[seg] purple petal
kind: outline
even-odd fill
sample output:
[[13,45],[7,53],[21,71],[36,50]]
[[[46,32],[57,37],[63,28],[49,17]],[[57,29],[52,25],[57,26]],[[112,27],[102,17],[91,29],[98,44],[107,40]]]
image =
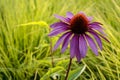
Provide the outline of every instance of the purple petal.
[[62,42],[70,33],[66,33],[62,35],[56,43],[53,49],[53,51],[57,49],[58,47]]
[[[102,35],[98,33],[92,29],[88,31],[96,32],[94,33],[97,34],[105,40],[110,43],[110,41],[106,38],[106,34],[105,33]],[[104,36],[103,37],[103,35],[104,35]]]
[[70,18],[70,19],[74,16],[73,13],[69,12],[67,12],[66,17]]
[[80,53],[83,59],[86,55],[87,51],[87,44],[85,39],[83,35],[82,34],[79,38],[79,47]]
[[87,15],[82,11],[80,11],[79,14],[81,14],[85,16],[86,16],[89,22],[91,22],[93,18],[94,17],[89,16],[87,17]]
[[75,42],[76,40],[74,35],[72,39],[70,42],[70,56],[72,59],[75,55],[75,51],[76,53],[75,49],[76,45]]
[[54,36],[66,31],[69,30],[68,28],[64,27],[59,27],[61,28],[57,28],[51,31],[49,35],[50,36]]
[[70,34],[64,39],[61,52],[63,53],[66,49],[70,40],[70,38],[72,34]]
[[60,26],[67,27],[69,25],[62,22],[57,22],[49,26],[52,28],[56,28]]
[[70,24],[68,19],[65,18],[56,14],[54,16],[58,19],[59,19],[63,22],[68,23],[66,24]]
[[98,35],[108,42],[110,43],[110,41],[104,36],[100,34],[98,34]]
[[[77,54],[76,52],[76,57],[78,62],[81,62],[79,61],[83,58],[82,57],[79,51]],[[79,49],[79,46],[78,47]]]
[[91,28],[92,31],[96,31],[95,30],[106,36],[106,35],[103,30],[104,29],[96,28]]
[[91,31],[90,33],[92,34],[97,42],[98,45],[101,50],[102,50],[102,42],[99,36],[98,37],[98,33],[97,35],[96,33]]
[[82,14],[86,16],[86,14],[82,11],[80,11],[79,14]]
[[88,22],[89,20],[91,22],[93,19],[94,18],[90,16],[86,18],[88,18]]
[[79,37],[76,35],[75,34],[70,42],[70,56],[72,59],[75,55],[76,56],[78,63],[80,61],[82,57],[81,56],[79,50]]
[[80,61],[82,57],[79,50],[79,37],[80,36],[76,35],[76,48],[75,46],[76,50],[76,57],[78,62],[80,62]]
[[81,14],[85,16],[88,18],[88,21],[93,18],[91,17],[87,17],[88,16],[82,11],[80,11],[79,14]]
[[98,55],[98,52],[97,47],[95,43],[91,37],[86,34],[85,36],[87,40],[90,47],[95,54],[96,55]]
[[99,23],[95,22],[91,23],[88,25],[92,28],[103,29],[101,25]]
[[89,24],[91,24],[102,25],[104,25],[102,23],[98,22],[93,22]]

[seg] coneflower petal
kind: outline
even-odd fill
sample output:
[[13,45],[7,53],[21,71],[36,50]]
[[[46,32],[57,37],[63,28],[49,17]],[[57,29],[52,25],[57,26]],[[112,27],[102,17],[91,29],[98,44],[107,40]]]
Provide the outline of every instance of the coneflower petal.
[[86,34],[85,36],[87,40],[90,47],[95,54],[96,55],[98,55],[98,52],[97,47],[95,43],[91,37]]
[[56,43],[53,49],[53,51],[57,49],[58,47],[63,41],[70,33],[66,33],[62,35]]
[[62,49],[61,52],[63,53],[66,49],[70,40],[70,38],[72,34],[69,34],[64,40],[62,45]]
[[56,18],[61,20],[61,21],[66,23],[69,24],[69,20],[63,17],[56,14],[53,15],[56,17]]
[[79,36],[77,35],[75,35],[76,39],[76,43],[75,41],[76,45],[76,48],[75,46],[76,50],[76,54],[75,52],[77,60],[79,63],[82,57],[81,54],[79,50]]
[[92,28],[103,29],[101,26],[101,25],[89,23],[91,24],[88,25]]
[[62,26],[61,25],[56,27],[52,30],[54,30],[65,29],[69,29],[66,25]]
[[74,35],[71,40],[70,43],[70,56],[71,58],[75,57],[78,52],[79,54],[79,48],[76,47],[79,47],[78,43],[79,43],[77,38],[78,37]]
[[98,33],[92,29],[88,31],[96,32],[94,33],[98,35],[105,40],[110,43],[110,41],[106,38],[106,34],[105,33],[102,35]]
[[[81,54],[79,53],[81,52],[77,52],[76,55],[77,61],[80,62],[82,58]],[[79,49],[79,46],[78,47]]]
[[89,16],[87,17],[89,22],[91,22],[93,19],[93,17]]
[[58,28],[60,26],[64,27],[68,27],[68,24],[61,22],[57,22],[49,26],[52,28]]
[[93,23],[89,23],[91,24],[100,25],[104,25],[102,23],[98,22],[91,22]]
[[73,13],[69,12],[67,12],[66,17],[70,18],[70,19],[74,16]]
[[98,34],[98,35],[108,42],[110,43],[110,41],[104,36],[100,34]]
[[54,36],[66,31],[70,29],[63,27],[65,28],[59,28],[55,29],[50,32],[49,36]]
[[96,33],[91,31],[92,32],[88,32],[93,35],[100,49],[102,50],[102,42],[100,38]]
[[102,34],[106,36],[106,35],[103,31],[102,29],[96,28],[90,28],[94,31],[95,30]]
[[93,18],[94,17],[89,16],[87,17],[85,13],[82,11],[81,11],[78,13],[85,15],[87,18],[89,22],[91,22]]
[[70,57],[72,58],[76,56],[78,62],[80,62],[81,58],[82,58],[80,54],[79,47],[79,36],[78,35],[74,35],[70,42]]
[[80,11],[79,14],[82,14],[86,16],[86,14],[82,11]]
[[83,35],[82,34],[79,38],[79,50],[82,57],[83,59],[86,55],[87,51],[87,44],[85,39]]

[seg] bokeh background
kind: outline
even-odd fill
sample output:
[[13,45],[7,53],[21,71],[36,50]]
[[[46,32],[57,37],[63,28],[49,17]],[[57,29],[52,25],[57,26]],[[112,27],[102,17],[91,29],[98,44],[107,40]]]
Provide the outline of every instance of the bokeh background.
[[64,80],[65,75],[66,71],[69,61],[69,47],[64,54],[60,54],[60,47],[54,52],[51,51],[56,41],[59,37],[60,35],[57,36],[52,38],[48,37],[48,34],[51,30],[49,26],[51,24],[58,20],[54,18],[53,14],[57,14],[65,16],[67,11],[71,11],[75,14],[80,11],[84,11],[88,16],[93,16],[95,21],[101,22],[103,24],[104,30],[106,33],[108,38],[111,42],[112,43],[107,43],[107,42],[103,40],[103,50],[99,52],[99,56],[96,57],[90,49],[88,51],[87,55],[80,63],[76,62],[76,59],[73,60],[71,69],[69,77],[69,80],[120,80],[120,0],[0,0],[0,80]]

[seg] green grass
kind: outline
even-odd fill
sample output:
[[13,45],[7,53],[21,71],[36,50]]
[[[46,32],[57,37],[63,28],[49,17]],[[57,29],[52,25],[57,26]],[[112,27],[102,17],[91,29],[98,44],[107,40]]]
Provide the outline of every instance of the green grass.
[[53,52],[54,67],[52,63],[51,50],[51,49],[54,45],[58,37],[50,38],[47,36],[50,30],[49,25],[58,20],[53,17],[53,14],[65,15],[67,11],[72,11],[70,12],[76,13],[80,11],[82,11],[86,12],[88,16],[93,16],[95,21],[98,21],[102,23],[109,40],[111,41],[111,43],[107,43],[107,42],[103,40],[103,50],[99,52],[99,56],[96,57],[91,50],[88,50],[87,58],[82,59],[81,63],[77,63],[75,58],[73,61],[70,75],[76,72],[76,73],[81,74],[76,70],[80,71],[84,64],[85,66],[86,64],[86,70],[85,68],[83,72],[78,78],[77,76],[77,80],[119,80],[120,76],[120,26],[120,0],[1,0],[0,3],[0,80],[40,80],[38,79],[45,80],[51,80],[50,77],[53,77],[57,75],[59,76],[59,80],[64,80],[65,74],[69,61],[69,48],[64,54],[60,54],[60,48],[56,50],[58,51]]

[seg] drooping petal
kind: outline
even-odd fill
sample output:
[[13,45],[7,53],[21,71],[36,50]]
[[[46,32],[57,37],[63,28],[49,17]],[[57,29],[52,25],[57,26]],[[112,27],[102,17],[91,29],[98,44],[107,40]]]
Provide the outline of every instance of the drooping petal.
[[61,25],[57,26],[54,28],[53,29],[53,30],[64,29],[69,29],[68,25]]
[[66,33],[62,35],[56,43],[53,49],[53,51],[57,49],[58,47],[63,41],[70,33]]
[[94,33],[98,35],[105,40],[110,43],[110,41],[106,38],[106,34],[105,33],[101,35],[102,34],[97,33],[95,30],[92,29],[88,31],[96,32]]
[[98,55],[98,50],[96,45],[92,38],[86,34],[85,36],[87,40],[90,47],[95,54],[96,55]]
[[100,24],[96,22],[97,23],[92,22],[94,23],[90,23],[89,26],[92,28],[103,29]]
[[62,45],[62,49],[61,52],[63,53],[66,49],[70,40],[70,38],[72,35],[73,34],[69,34],[64,40]]
[[56,14],[54,16],[58,19],[59,19],[63,22],[68,23],[66,24],[70,24],[68,19],[65,18]]
[[68,27],[68,24],[61,22],[57,22],[49,26],[52,28],[58,28],[60,26],[64,27]]
[[75,49],[76,45],[75,40],[76,42],[75,37],[74,35],[70,42],[70,56],[71,58],[75,57],[75,51],[76,53]]
[[100,49],[102,50],[102,42],[99,36],[97,36],[99,35],[92,31],[88,32],[93,35]]
[[69,29],[65,27],[60,27],[62,28],[57,28],[51,31],[49,35],[50,36],[54,36],[66,31],[69,30]]
[[81,54],[79,53],[81,52],[77,53],[76,52],[76,57],[78,62],[80,62],[82,58]]
[[100,34],[98,34],[98,35],[108,42],[110,43],[110,41],[104,36]]
[[102,34],[106,36],[106,35],[103,30],[104,29],[95,28],[91,28],[91,30],[95,31],[95,30]]
[[89,26],[91,29],[96,30],[102,34],[106,35],[103,30],[102,26],[100,24],[102,23],[96,22],[92,22],[94,23],[90,23]]
[[102,23],[98,22],[91,22],[93,23],[89,23],[91,24],[100,25],[104,25]]
[[79,36],[78,35],[74,36],[76,37],[76,57],[78,62],[80,62],[81,58],[82,58],[81,54],[79,50]]
[[86,55],[87,51],[87,44],[85,39],[83,35],[82,34],[79,38],[79,47],[80,53],[83,59]]
[[66,17],[70,18],[70,19],[74,16],[73,13],[69,12],[67,12]]
[[74,35],[71,41],[70,42],[70,56],[72,59],[75,55],[76,56],[78,63],[80,61],[82,57],[81,57],[79,49],[79,36],[78,35]]

